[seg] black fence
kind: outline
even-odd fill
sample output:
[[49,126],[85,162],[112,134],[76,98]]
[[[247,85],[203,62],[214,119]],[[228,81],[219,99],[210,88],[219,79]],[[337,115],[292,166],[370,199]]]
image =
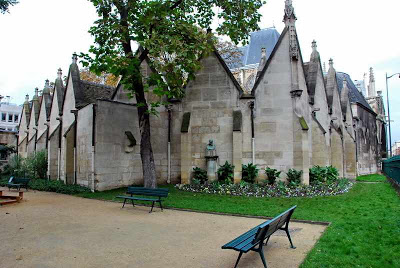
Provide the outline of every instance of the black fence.
[[382,161],[382,169],[384,174],[391,178],[395,181],[400,185],[400,154],[399,156],[395,156],[389,159]]

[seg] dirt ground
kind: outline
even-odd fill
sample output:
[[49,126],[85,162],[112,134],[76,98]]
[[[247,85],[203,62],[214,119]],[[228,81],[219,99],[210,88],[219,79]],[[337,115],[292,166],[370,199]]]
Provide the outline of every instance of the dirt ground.
[[[149,207],[137,206],[126,206],[123,210],[120,203],[99,201],[52,193],[30,191],[25,193],[22,203],[0,207],[0,268],[17,267],[131,267],[145,268],[150,267],[217,267],[221,268],[234,266],[238,253],[232,250],[222,250],[221,246],[264,221],[259,219],[179,211],[166,209],[162,213],[158,207],[149,215]],[[270,240],[264,251],[269,268],[298,267],[326,228],[322,225],[299,223],[290,223],[292,240],[297,248],[292,250],[284,232],[277,232]],[[243,268],[252,268],[263,267],[259,254],[254,251],[243,255],[238,267]],[[10,193],[4,188],[0,188],[4,194]],[[15,191],[10,194],[17,195]]]

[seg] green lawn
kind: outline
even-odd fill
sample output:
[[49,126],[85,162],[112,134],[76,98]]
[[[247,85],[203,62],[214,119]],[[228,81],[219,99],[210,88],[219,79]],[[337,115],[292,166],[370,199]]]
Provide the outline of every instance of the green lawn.
[[383,175],[377,174],[373,174],[371,175],[365,175],[357,177],[357,179],[356,180],[360,182],[384,182],[386,181],[386,177]]
[[[227,196],[218,196],[207,194],[190,193],[177,190],[170,185],[170,194],[164,204],[169,207],[183,208],[202,211],[218,212],[272,217],[293,205],[298,205],[293,217],[297,219],[332,222],[326,232],[308,255],[301,267],[400,267],[400,199],[389,183],[367,184],[357,183],[350,192],[343,195],[330,197],[304,198],[251,198]],[[125,189],[119,189],[98,193],[91,193],[79,194],[79,196],[106,200],[113,200],[116,195],[124,193]],[[370,177],[375,178],[375,174]]]

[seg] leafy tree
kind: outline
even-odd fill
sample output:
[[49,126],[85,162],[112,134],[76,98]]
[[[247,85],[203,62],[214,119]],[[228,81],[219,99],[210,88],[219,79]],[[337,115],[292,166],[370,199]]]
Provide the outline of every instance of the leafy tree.
[[[99,75],[103,72],[110,73],[117,77],[121,76],[121,82],[127,92],[136,98],[141,140],[140,150],[142,162],[145,187],[156,187],[155,167],[150,137],[150,114],[157,114],[156,108],[169,98],[182,98],[184,94],[183,88],[201,67],[199,60],[212,51],[215,40],[211,38],[211,33],[202,29],[209,29],[215,15],[222,21],[216,29],[217,34],[226,35],[236,44],[240,42],[245,43],[250,32],[257,30],[261,15],[257,12],[265,0],[139,0],[135,1],[121,0],[89,0],[95,6],[99,18],[89,30],[96,43],[90,47],[89,54],[82,54],[84,67],[90,66],[90,70]],[[141,63],[147,58],[151,59],[147,61],[155,72],[144,78],[141,72]],[[158,101],[148,102],[144,94],[151,89],[152,93],[159,97]],[[135,52],[132,44],[138,44],[141,48]]]
[[5,13],[9,13],[9,8],[10,6],[14,6],[16,4],[20,2],[17,0],[0,0],[0,13],[5,14]]
[[80,78],[83,80],[92,82],[97,83],[102,83],[106,85],[116,87],[119,80],[118,78],[111,74],[103,73],[99,76],[89,70],[89,68],[84,68],[80,70]]

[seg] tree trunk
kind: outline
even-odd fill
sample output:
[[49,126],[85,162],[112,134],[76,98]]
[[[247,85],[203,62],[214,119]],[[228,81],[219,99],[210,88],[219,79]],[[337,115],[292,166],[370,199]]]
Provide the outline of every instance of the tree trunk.
[[140,151],[142,163],[143,176],[144,182],[144,187],[151,188],[157,188],[157,183],[155,170],[155,166],[152,147],[151,143],[150,122],[150,115],[146,111],[148,107],[138,107],[138,113],[140,132],[141,138]]

